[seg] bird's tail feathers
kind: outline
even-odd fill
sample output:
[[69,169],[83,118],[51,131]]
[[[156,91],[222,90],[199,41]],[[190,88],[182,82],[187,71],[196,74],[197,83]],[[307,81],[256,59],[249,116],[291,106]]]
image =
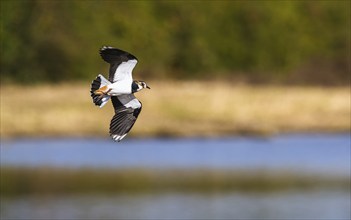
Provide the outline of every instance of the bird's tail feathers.
[[93,100],[93,103],[101,108],[107,103],[110,97],[109,95],[103,95],[95,94],[95,91],[99,89],[104,86],[111,84],[111,82],[106,79],[103,75],[100,74],[92,81],[90,93]]

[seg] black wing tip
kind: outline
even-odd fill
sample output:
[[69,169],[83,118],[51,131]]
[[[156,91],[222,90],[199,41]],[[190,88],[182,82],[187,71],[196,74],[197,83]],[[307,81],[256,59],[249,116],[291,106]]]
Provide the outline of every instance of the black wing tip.
[[101,53],[103,51],[110,49],[118,49],[111,46],[108,46],[104,45],[100,48],[99,52]]
[[106,56],[109,55],[125,57],[128,59],[126,60],[132,60],[134,59],[138,61],[138,59],[133,55],[128,52],[125,51],[111,46],[107,46],[105,45],[100,48],[99,53],[104,60],[106,61]]
[[135,109],[129,108],[124,108],[122,111],[120,108],[120,111],[115,113],[115,114],[111,120],[110,125],[110,134],[111,138],[115,141],[120,141],[127,135],[134,125],[136,121],[141,110],[141,107]]

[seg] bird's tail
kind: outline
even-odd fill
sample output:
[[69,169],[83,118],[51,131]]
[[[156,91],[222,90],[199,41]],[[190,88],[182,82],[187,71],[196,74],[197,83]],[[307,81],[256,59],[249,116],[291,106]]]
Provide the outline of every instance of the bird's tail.
[[103,75],[100,74],[92,81],[90,93],[93,100],[93,103],[101,108],[107,103],[110,97],[109,95],[103,95],[95,94],[95,91],[99,89],[104,86],[111,84]]

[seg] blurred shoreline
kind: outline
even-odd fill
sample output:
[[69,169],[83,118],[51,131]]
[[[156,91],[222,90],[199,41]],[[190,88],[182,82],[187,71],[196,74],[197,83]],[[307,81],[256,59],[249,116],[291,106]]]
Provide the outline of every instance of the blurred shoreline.
[[[273,85],[258,86],[234,84],[222,81],[210,82],[188,81],[161,82],[151,81],[150,85],[152,89],[147,91],[142,91],[136,94],[143,104],[143,111],[129,135],[133,137],[206,137],[243,136],[247,135],[262,136],[286,133],[333,133],[350,131],[350,87],[289,86]],[[24,137],[97,137],[108,136],[109,123],[114,113],[109,103],[102,110],[92,104],[89,92],[89,84],[74,83],[54,85],[50,84],[38,85],[1,85],[1,139]]]
[[349,177],[341,176],[340,177],[300,173],[285,171],[248,170],[190,169],[177,169],[157,170],[136,168],[122,169],[65,168],[43,167],[12,167],[6,166],[1,168],[1,196],[12,196],[30,194],[60,194],[64,193],[68,194],[91,193],[133,193],[164,192],[171,191],[176,192],[223,193],[231,191],[248,192],[269,192],[291,190],[309,190],[332,189],[341,189],[349,192],[349,185],[350,181]]

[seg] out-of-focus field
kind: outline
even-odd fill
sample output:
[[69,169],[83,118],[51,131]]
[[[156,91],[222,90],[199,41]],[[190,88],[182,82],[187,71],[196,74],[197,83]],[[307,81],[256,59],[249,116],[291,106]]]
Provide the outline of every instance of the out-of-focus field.
[[[153,82],[148,82],[152,90],[143,90],[135,95],[143,102],[143,109],[133,129],[129,135],[136,136],[210,136],[233,135],[267,135],[282,132],[350,132],[350,87],[309,87],[287,86],[256,86],[240,85],[229,82]],[[93,105],[90,96],[90,83],[84,84],[42,85],[29,86],[9,85],[1,85],[1,138],[8,138],[22,136],[108,136],[109,123],[114,113],[110,103],[101,109]]]

